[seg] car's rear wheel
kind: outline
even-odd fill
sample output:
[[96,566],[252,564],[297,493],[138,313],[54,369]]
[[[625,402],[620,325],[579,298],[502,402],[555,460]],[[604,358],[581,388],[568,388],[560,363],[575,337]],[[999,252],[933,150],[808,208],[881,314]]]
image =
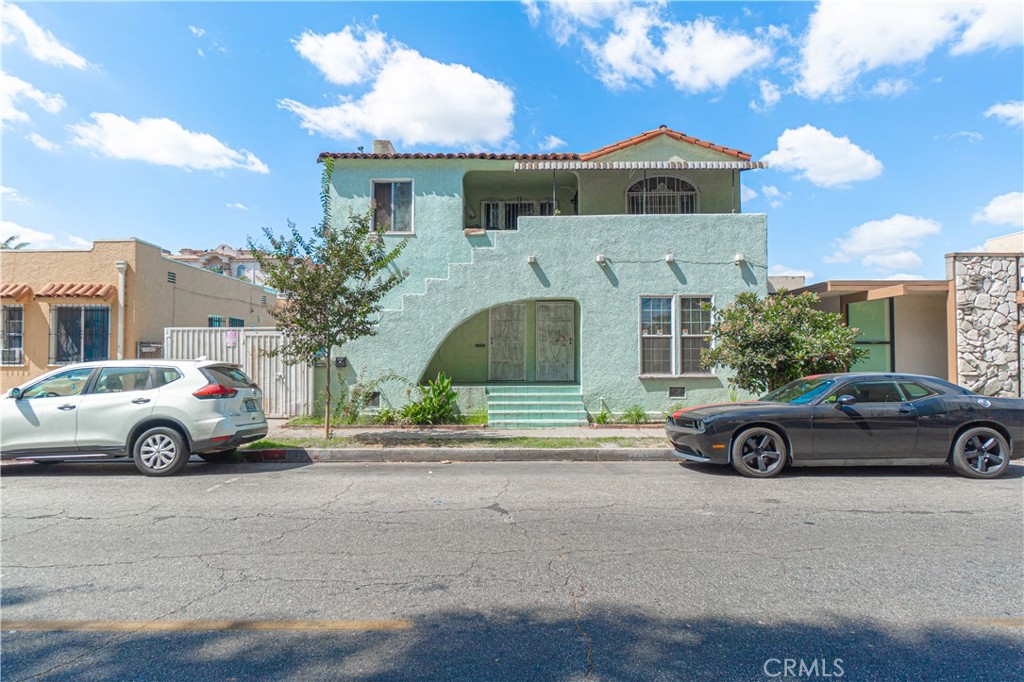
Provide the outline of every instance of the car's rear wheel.
[[204,453],[197,453],[200,458],[209,463],[217,463],[231,460],[237,452],[237,448],[231,448],[233,449],[218,452]]
[[752,427],[739,433],[733,440],[731,455],[732,465],[737,471],[745,476],[759,478],[768,478],[776,476],[785,468],[788,454],[788,450],[785,440],[780,433],[768,427]]
[[990,427],[979,426],[965,430],[954,442],[952,448],[952,463],[957,472],[967,477],[987,479],[1001,476],[1007,469],[1010,457],[1009,444],[1002,434]]
[[187,464],[191,454],[184,439],[180,433],[171,427],[158,426],[144,432],[137,438],[133,447],[133,457],[136,467],[144,474],[148,476],[169,476],[180,472]]

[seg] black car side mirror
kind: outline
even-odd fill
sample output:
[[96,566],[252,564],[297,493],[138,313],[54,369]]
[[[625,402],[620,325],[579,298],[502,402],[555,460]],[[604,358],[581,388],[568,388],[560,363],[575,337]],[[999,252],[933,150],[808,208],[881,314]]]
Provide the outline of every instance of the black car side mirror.
[[846,406],[850,406],[856,404],[857,400],[853,395],[846,394],[839,396],[836,400],[835,405],[835,409],[840,409]]
[[17,400],[21,397],[21,388],[12,388],[9,392],[8,397]]

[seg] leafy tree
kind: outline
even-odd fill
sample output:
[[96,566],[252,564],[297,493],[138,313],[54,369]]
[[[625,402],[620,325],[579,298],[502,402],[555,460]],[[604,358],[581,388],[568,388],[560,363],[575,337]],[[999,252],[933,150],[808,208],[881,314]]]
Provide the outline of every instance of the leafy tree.
[[867,350],[853,346],[859,330],[846,326],[839,314],[820,311],[814,308],[818,298],[813,292],[793,296],[780,294],[761,299],[754,293],[739,293],[732,304],[723,309],[714,309],[710,333],[712,346],[702,352],[702,364],[706,367],[722,365],[732,368],[736,374],[728,381],[736,387],[757,394],[763,393],[810,374],[847,371],[852,364],[866,356]]
[[[407,240],[388,250],[381,236],[384,229],[373,229],[370,212],[363,215],[350,214],[347,224],[337,228],[331,226],[330,194],[333,160],[329,158],[324,161],[325,166],[321,184],[322,221],[314,228],[312,236],[306,237],[289,221],[289,234],[278,236],[269,228],[262,229],[269,246],[263,247],[250,239],[249,246],[264,272],[266,285],[277,290],[284,300],[274,311],[277,329],[286,333],[282,348],[270,354],[280,354],[288,364],[313,364],[322,359],[330,360],[331,351],[354,339],[375,334],[382,298],[403,280],[403,276],[395,266],[395,261],[407,244]],[[325,438],[330,436],[331,411],[330,362],[324,407]]]

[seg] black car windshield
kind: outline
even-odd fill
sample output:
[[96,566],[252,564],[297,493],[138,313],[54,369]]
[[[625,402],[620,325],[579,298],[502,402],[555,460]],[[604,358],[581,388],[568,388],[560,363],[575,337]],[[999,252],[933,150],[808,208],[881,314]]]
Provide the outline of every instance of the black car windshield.
[[792,382],[769,393],[758,400],[765,402],[778,402],[798,404],[807,404],[826,392],[835,383],[835,379],[813,378],[806,378]]

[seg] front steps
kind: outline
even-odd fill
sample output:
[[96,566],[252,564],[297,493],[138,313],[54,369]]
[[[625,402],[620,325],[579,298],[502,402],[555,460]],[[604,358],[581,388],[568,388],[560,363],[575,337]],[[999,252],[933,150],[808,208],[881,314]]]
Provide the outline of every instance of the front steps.
[[580,385],[560,385],[516,384],[512,385],[494,385],[486,387],[488,407],[488,427],[500,429],[516,429],[584,426],[588,424],[587,414],[582,401]]

